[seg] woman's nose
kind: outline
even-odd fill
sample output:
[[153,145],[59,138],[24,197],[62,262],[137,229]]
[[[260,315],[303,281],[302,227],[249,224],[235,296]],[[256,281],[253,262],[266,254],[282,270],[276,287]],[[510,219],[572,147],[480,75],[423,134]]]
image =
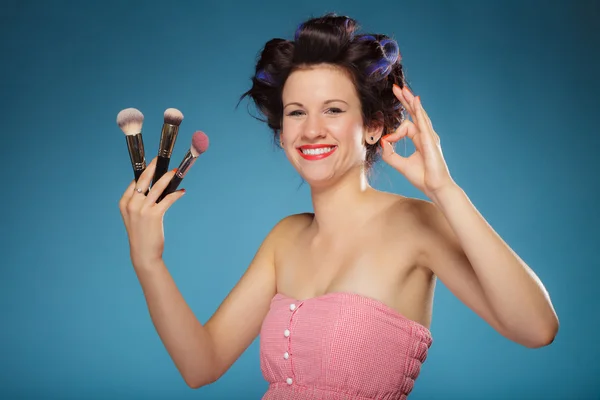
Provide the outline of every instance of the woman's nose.
[[314,115],[312,116],[308,116],[303,132],[303,136],[310,140],[313,140],[325,136],[326,134],[323,124],[319,117]]

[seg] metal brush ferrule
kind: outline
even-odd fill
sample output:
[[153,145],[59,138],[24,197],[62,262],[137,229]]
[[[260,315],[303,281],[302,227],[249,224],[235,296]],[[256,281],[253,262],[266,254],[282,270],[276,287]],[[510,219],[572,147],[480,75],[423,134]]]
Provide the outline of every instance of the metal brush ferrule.
[[160,139],[158,156],[161,157],[170,158],[172,153],[179,129],[179,125],[173,125],[165,123],[164,122],[163,126]]
[[193,156],[190,150],[189,149],[178,168],[176,175],[180,178],[184,178],[187,172],[195,162],[197,158]]
[[131,162],[134,171],[138,171],[142,170],[146,168],[146,164],[144,146],[143,144],[142,133],[140,133],[133,135],[126,135],[126,139]]

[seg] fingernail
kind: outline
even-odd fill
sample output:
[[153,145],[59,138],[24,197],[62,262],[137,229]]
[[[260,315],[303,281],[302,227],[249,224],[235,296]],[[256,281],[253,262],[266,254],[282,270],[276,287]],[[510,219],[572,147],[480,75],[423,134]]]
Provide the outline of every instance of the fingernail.
[[386,134],[388,135],[383,135],[385,136],[381,137],[380,142],[381,147],[383,147],[383,142],[392,134]]
[[390,143],[386,141],[381,150],[382,155],[388,154],[389,152],[390,151],[386,149],[388,149],[392,146],[391,145]]
[[412,96],[414,96],[413,94],[408,87],[404,86],[404,88],[408,93],[409,94]]

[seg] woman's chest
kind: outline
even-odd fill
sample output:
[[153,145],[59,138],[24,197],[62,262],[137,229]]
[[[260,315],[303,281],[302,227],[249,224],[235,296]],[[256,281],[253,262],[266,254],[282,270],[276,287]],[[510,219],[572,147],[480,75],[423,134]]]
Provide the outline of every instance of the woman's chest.
[[390,298],[408,277],[416,267],[418,256],[418,244],[408,236],[398,235],[394,237],[383,229],[370,231],[350,232],[333,240],[316,238],[309,235],[301,235],[288,241],[285,248],[278,249],[276,260],[277,285],[280,292],[288,293],[300,298],[309,298],[332,292],[349,292],[360,293],[381,299]]

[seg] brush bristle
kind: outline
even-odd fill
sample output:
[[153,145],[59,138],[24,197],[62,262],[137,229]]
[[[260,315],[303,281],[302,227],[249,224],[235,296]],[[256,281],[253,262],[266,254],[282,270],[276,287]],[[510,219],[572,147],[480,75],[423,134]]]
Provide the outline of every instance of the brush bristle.
[[182,112],[177,109],[173,108],[168,108],[164,113],[164,122],[167,124],[179,126],[183,120],[184,118]]
[[197,157],[208,149],[209,145],[209,141],[208,137],[204,132],[200,131],[196,131],[193,135],[192,140],[192,144],[190,150],[193,156]]
[[144,119],[143,114],[138,110],[134,108],[127,108],[119,112],[117,116],[117,123],[121,130],[127,135],[133,135],[137,134],[141,132]]

